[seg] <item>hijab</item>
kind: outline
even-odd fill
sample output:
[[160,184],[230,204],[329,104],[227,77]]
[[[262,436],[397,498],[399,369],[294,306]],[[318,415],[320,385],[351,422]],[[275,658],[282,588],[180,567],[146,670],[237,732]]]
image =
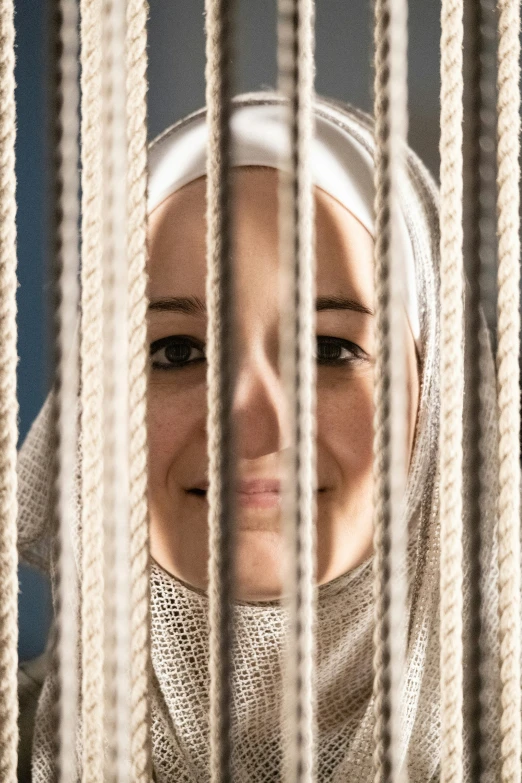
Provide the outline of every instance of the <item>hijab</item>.
[[[415,435],[405,498],[404,522],[408,530],[409,613],[401,752],[413,782],[438,780],[440,760],[439,529],[438,510],[440,380],[439,305],[439,219],[437,191],[431,176],[409,148],[400,187],[404,249],[408,256],[404,303],[418,349],[420,393]],[[373,675],[373,578],[371,557],[357,568],[317,588],[316,657],[317,781],[372,781],[374,718]],[[209,739],[208,596],[187,586],[151,562],[151,637],[152,677],[151,700],[154,779],[159,783],[209,781]],[[234,778],[239,783],[272,783],[281,779],[282,738],[279,723],[286,613],[280,601],[234,604],[236,632],[232,734]],[[315,182],[340,200],[373,234],[373,125],[370,117],[347,105],[317,97],[313,110],[319,139],[311,156]],[[484,447],[490,457],[485,474],[483,550],[484,591],[482,609],[485,648],[483,729],[486,740],[484,781],[495,781],[498,752],[497,568],[494,529],[497,467],[495,381],[491,351],[487,348]],[[49,571],[51,503],[50,400],[46,402],[19,454],[19,549],[25,560]],[[151,144],[149,210],[175,190],[204,173],[205,110],[183,119]],[[40,699],[34,739],[33,776],[35,783],[52,781],[53,739],[50,707],[56,697],[56,682],[49,671]],[[234,100],[233,120],[254,115],[272,124],[274,138],[284,138],[280,125],[284,100],[273,93],[252,93]],[[246,157],[235,157],[235,165],[273,165],[279,148],[268,150],[257,130],[244,134]],[[79,519],[72,520],[77,549],[79,545]],[[328,173],[320,163],[330,155]]]

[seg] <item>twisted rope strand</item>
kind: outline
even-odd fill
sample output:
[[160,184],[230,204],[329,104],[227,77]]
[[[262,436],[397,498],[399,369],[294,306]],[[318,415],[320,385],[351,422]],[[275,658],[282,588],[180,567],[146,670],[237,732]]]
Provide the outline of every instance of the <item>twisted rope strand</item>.
[[499,409],[499,501],[498,505],[500,649],[502,691],[501,695],[502,783],[521,783],[521,661],[520,534],[520,418],[519,361],[520,343],[519,286],[520,282],[519,197],[520,178],[519,159],[520,105],[519,68],[520,46],[520,6],[518,0],[500,0],[498,66],[498,147],[497,151],[498,217],[498,346],[497,350]]
[[146,249],[147,229],[147,107],[146,103],[147,83],[147,36],[146,32],[147,0],[129,0],[127,8],[127,116],[128,150],[127,173],[127,211],[128,231],[127,248],[129,269],[128,292],[129,336],[129,446],[131,605],[131,752],[132,780],[136,783],[148,783],[151,775],[151,753],[149,729],[150,713],[148,697],[150,664],[149,569],[149,537],[147,495],[147,450],[146,407],[148,356],[147,343]]
[[441,73],[441,139],[440,143],[441,165],[440,171],[441,257],[441,380],[440,485],[441,565],[440,569],[441,717],[441,783],[461,783],[463,778],[462,695],[463,674],[462,617],[462,474],[463,356],[462,159],[462,119],[463,79],[462,75],[463,11],[462,0],[442,0]]
[[310,156],[314,129],[313,108],[314,86],[314,26],[315,8],[313,0],[280,0],[278,8],[278,54],[279,88],[289,99],[289,161],[293,170],[290,175],[279,172],[279,222],[281,267],[280,316],[280,369],[290,415],[291,443],[286,452],[282,510],[288,560],[285,579],[289,625],[288,647],[285,668],[285,697],[283,701],[283,725],[288,736],[284,749],[284,779],[290,783],[310,783],[315,777],[315,697],[314,693],[315,565],[316,472],[315,437],[315,253],[314,206]]
[[103,562],[104,532],[103,528],[102,487],[104,464],[103,412],[103,361],[102,202],[103,160],[101,143],[101,72],[102,0],[81,0],[81,98],[82,214],[81,331],[81,509],[82,541],[81,606],[82,628],[81,635],[82,685],[81,720],[82,728],[82,783],[99,783],[103,778],[104,675],[103,660],[104,638],[104,614],[103,599],[104,583]]
[[[486,450],[487,401],[491,391],[486,380],[485,347],[482,335],[482,310],[497,264],[496,208],[496,81],[496,45],[497,29],[495,0],[482,0],[476,3],[464,3],[464,106],[465,116],[463,146],[463,244],[464,267],[467,282],[465,294],[465,376],[464,397],[466,401],[464,416],[465,494],[465,511],[464,558],[466,565],[464,590],[468,598],[465,609],[464,670],[464,700],[465,756],[469,777],[474,781],[488,776],[488,768],[497,752],[496,744],[488,751],[489,733],[484,730],[489,709],[487,667],[489,652],[485,643],[485,595],[483,549],[485,541],[485,483],[488,479],[489,455]],[[495,774],[500,766],[495,757],[494,762]]]
[[106,682],[105,700],[107,713],[106,728],[107,755],[106,774],[109,780],[131,783],[131,600],[129,506],[129,363],[128,296],[127,173],[128,151],[127,104],[127,0],[106,0],[102,42],[103,55],[102,72],[103,107],[102,140],[104,162],[103,195],[104,214],[103,237],[103,267],[105,291],[103,344],[104,348],[104,416],[105,438],[104,509],[106,535],[105,548],[105,606],[106,628],[105,660]]
[[78,229],[79,207],[79,164],[78,11],[75,0],[60,0],[56,4],[55,69],[56,79],[54,128],[56,165],[55,175],[56,211],[54,230],[56,269],[56,381],[55,385],[56,465],[56,512],[58,541],[57,586],[57,646],[59,690],[59,739],[58,760],[59,778],[62,783],[77,783],[76,737],[78,706],[78,585],[71,530],[78,456],[78,421],[79,364],[77,323],[79,296],[78,274],[79,268],[79,234]]
[[18,712],[17,685],[17,643],[18,639],[17,616],[18,585],[17,574],[17,492],[16,459],[18,403],[16,393],[17,340],[16,317],[16,269],[15,132],[14,29],[12,0],[3,0],[0,11],[0,330],[0,606],[0,779],[6,783],[15,783],[17,778]]
[[385,59],[386,51],[383,47],[389,22],[389,14],[385,15],[382,2],[377,1],[374,8],[374,55],[375,59],[374,104],[376,148],[375,174],[376,182],[375,214],[376,218],[376,237],[374,249],[375,302],[379,304],[376,326],[380,336],[376,344],[374,391],[374,540],[374,590],[375,612],[374,647],[374,701],[375,723],[374,738],[375,742],[374,757],[375,781],[381,783],[385,774],[385,765],[389,741],[385,736],[384,709],[387,698],[385,674],[385,648],[386,634],[383,641],[384,621],[384,593],[389,575],[386,570],[386,523],[384,517],[386,509],[383,505],[384,493],[389,474],[389,456],[386,449],[386,433],[384,426],[388,424],[389,412],[382,407],[388,402],[383,396],[383,373],[385,369],[385,351],[389,352],[387,341],[389,326],[387,319],[387,298],[389,291],[387,287],[387,267],[382,248],[389,243],[389,212],[383,212],[382,199],[385,191],[389,193],[389,182],[384,182],[384,176],[388,175],[387,167],[389,163],[387,151],[381,146],[389,133],[385,111],[389,99],[383,91],[386,86],[381,80],[389,78],[389,70]]
[[375,207],[376,223],[375,266],[376,338],[374,452],[375,511],[374,562],[375,586],[375,684],[375,782],[406,780],[401,741],[401,693],[403,685],[406,633],[407,600],[406,566],[407,532],[402,515],[407,463],[404,425],[407,415],[407,387],[402,288],[404,277],[398,234],[399,209],[397,183],[407,134],[407,5],[401,0],[378,0],[375,5],[375,182],[376,188]]
[[229,125],[231,92],[232,4],[223,0],[206,0],[206,94],[208,133],[207,183],[207,271],[206,290],[208,313],[207,342],[208,372],[207,376],[209,485],[209,561],[208,565],[210,641],[210,762],[212,783],[224,783],[232,779],[232,751],[230,739],[233,630],[233,611],[235,488],[235,453],[232,410],[235,377],[233,364],[234,350],[234,318],[231,214],[230,155],[230,134]]

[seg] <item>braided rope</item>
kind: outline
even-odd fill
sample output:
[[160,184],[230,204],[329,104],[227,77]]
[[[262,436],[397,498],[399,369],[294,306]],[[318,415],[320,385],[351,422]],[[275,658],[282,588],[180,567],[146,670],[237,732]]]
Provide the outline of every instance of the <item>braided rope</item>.
[[462,581],[462,445],[463,375],[462,168],[462,104],[463,90],[462,67],[463,17],[462,0],[442,0],[441,73],[441,139],[440,143],[441,215],[441,364],[440,501],[441,573],[440,577],[441,653],[441,783],[461,783],[463,776],[462,700]]
[[376,333],[374,471],[375,501],[374,571],[375,577],[375,684],[375,782],[405,779],[401,741],[401,693],[403,685],[406,631],[405,623],[407,600],[406,565],[407,531],[402,514],[407,462],[404,423],[407,419],[407,369],[404,337],[405,327],[402,290],[404,274],[398,236],[399,207],[397,185],[407,132],[407,4],[402,0],[378,0],[375,4],[375,183],[376,187],[375,206],[376,224],[375,271]]
[[500,471],[499,476],[499,589],[501,675],[502,691],[501,697],[502,783],[520,783],[521,779],[521,658],[520,583],[520,425],[519,356],[520,344],[519,285],[520,281],[519,198],[520,172],[519,168],[520,96],[519,79],[520,33],[520,6],[518,0],[500,0],[498,70],[498,231],[499,238],[498,297],[498,336],[499,444]]
[[129,330],[129,448],[131,603],[131,750],[132,780],[136,783],[149,783],[151,774],[151,754],[149,728],[150,716],[148,697],[150,664],[149,599],[149,538],[147,496],[147,449],[146,404],[148,358],[146,321],[147,311],[146,241],[147,221],[147,148],[146,100],[147,86],[147,4],[146,0],[129,0],[127,8],[127,121],[128,125],[127,198],[128,242],[127,246],[129,269],[128,296]]
[[82,733],[82,783],[99,783],[103,778],[103,749],[104,681],[103,658],[104,641],[103,574],[103,522],[102,491],[104,455],[103,432],[103,362],[102,211],[103,207],[100,195],[102,191],[103,161],[101,143],[101,68],[102,0],[81,0],[81,85],[82,97],[81,146],[82,164],[82,216],[81,375],[81,467],[82,580],[81,591],[82,638],[81,643],[82,673],[82,696],[81,711]]
[[16,394],[17,339],[16,320],[16,269],[15,132],[14,29],[12,0],[4,0],[0,10],[0,256],[0,502],[0,759],[0,779],[6,783],[15,783],[17,775],[18,715],[17,684],[17,642],[18,638],[17,619],[18,582],[17,577],[17,500],[16,457],[18,404]]
[[315,777],[315,697],[314,693],[315,563],[316,474],[315,467],[315,257],[314,202],[310,157],[314,128],[313,110],[314,82],[314,24],[315,8],[313,0],[280,0],[278,8],[278,54],[279,88],[288,98],[289,158],[292,174],[279,173],[279,225],[281,266],[280,317],[280,369],[290,415],[291,447],[285,450],[282,514],[288,558],[284,583],[289,617],[288,651],[286,656],[283,719],[287,741],[284,748],[284,779],[290,783],[310,783]]
[[56,5],[57,16],[56,45],[61,54],[56,65],[55,123],[56,149],[56,167],[55,182],[57,211],[54,230],[57,281],[55,410],[56,416],[56,516],[58,525],[57,602],[57,641],[56,646],[59,687],[59,742],[58,759],[59,779],[64,783],[77,783],[76,735],[78,702],[78,588],[71,529],[78,455],[78,405],[79,377],[77,320],[79,297],[78,273],[79,269],[79,177],[78,168],[79,156],[78,133],[79,129],[78,50],[78,9],[75,0],[60,0]]
[[105,551],[105,618],[106,622],[105,659],[106,682],[105,695],[106,718],[105,737],[108,748],[105,771],[108,779],[128,783],[131,778],[131,663],[130,643],[131,597],[129,507],[129,362],[128,303],[127,166],[128,154],[127,103],[127,0],[106,0],[102,41],[102,81],[103,107],[102,122],[104,223],[103,228],[103,266],[105,295],[103,317],[105,462],[104,481]]
[[484,729],[488,711],[487,698],[488,684],[484,667],[489,655],[484,638],[484,572],[483,563],[485,483],[489,456],[485,450],[485,421],[488,384],[485,378],[483,327],[481,309],[486,298],[497,259],[496,214],[496,78],[496,35],[495,0],[464,4],[464,97],[465,117],[463,143],[463,246],[464,267],[467,283],[465,293],[465,324],[464,445],[465,505],[464,560],[466,565],[464,590],[468,598],[465,609],[464,670],[463,675],[465,743],[465,759],[469,777],[475,781],[486,775],[496,749],[488,751],[488,734]]
[[207,422],[209,469],[209,560],[208,564],[210,641],[210,762],[212,783],[223,783],[232,779],[231,745],[230,741],[233,622],[232,608],[235,501],[235,477],[234,446],[231,415],[234,389],[234,373],[231,359],[234,355],[233,300],[233,266],[231,260],[231,224],[229,167],[230,163],[230,136],[229,123],[231,90],[232,6],[225,0],[206,0],[206,94],[208,133],[207,191],[207,272],[206,291],[208,314],[207,343],[208,371],[208,417]]

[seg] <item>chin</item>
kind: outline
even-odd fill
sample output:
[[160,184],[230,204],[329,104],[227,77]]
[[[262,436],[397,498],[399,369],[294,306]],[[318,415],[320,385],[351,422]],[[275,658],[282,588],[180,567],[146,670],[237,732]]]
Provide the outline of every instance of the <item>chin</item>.
[[282,588],[283,542],[279,532],[239,529],[236,534],[235,587],[235,596],[238,601],[268,601],[281,598]]

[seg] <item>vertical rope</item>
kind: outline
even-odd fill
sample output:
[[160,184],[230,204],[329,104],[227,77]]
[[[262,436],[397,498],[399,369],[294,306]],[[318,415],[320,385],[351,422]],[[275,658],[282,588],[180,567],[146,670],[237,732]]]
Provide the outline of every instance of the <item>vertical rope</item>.
[[56,431],[56,508],[58,544],[57,585],[57,654],[59,689],[59,740],[58,759],[59,779],[64,783],[77,783],[76,737],[78,698],[78,586],[71,531],[71,522],[75,516],[74,501],[78,454],[78,410],[79,368],[77,319],[79,298],[78,274],[79,270],[79,166],[78,19],[77,0],[59,0],[55,5],[54,65],[55,71],[54,117],[55,167],[53,186],[55,190],[55,218],[53,222],[53,255],[56,271],[56,381],[55,385]]
[[146,31],[147,11],[147,0],[129,0],[127,8],[127,117],[128,129],[127,197],[128,241],[127,247],[129,270],[128,293],[129,331],[129,453],[130,510],[131,616],[131,666],[132,670],[131,713],[131,758],[133,783],[149,783],[151,775],[151,754],[149,729],[150,715],[148,696],[150,664],[149,599],[149,537],[147,495],[147,449],[146,404],[148,358],[146,321],[147,315],[146,277],[147,199],[147,35]]
[[484,451],[484,397],[487,392],[483,379],[482,304],[486,298],[486,274],[496,266],[496,158],[495,154],[496,132],[495,94],[496,82],[496,25],[494,0],[464,3],[464,108],[466,119],[463,138],[463,244],[464,267],[467,281],[465,300],[465,383],[464,456],[466,524],[464,558],[467,564],[464,590],[470,596],[466,614],[464,657],[464,703],[465,749],[471,779],[479,780],[491,762],[487,748],[488,736],[483,734],[481,726],[486,707],[483,703],[483,692],[488,683],[482,675],[482,666],[489,656],[482,639],[483,608],[482,603],[482,532],[484,528],[484,486],[488,456]]
[[17,339],[16,320],[16,240],[15,161],[14,32],[12,0],[3,0],[0,11],[0,330],[0,597],[0,779],[6,783],[15,783],[17,774],[18,716],[17,683],[17,642],[18,638],[17,619],[18,582],[17,577],[17,546],[16,457],[18,404],[16,394]]
[[441,783],[460,783],[463,778],[462,704],[462,460],[463,369],[462,153],[463,79],[462,75],[463,13],[463,0],[442,0],[441,73],[441,139],[440,143],[441,165],[440,171],[441,253],[441,325],[440,330],[441,354],[440,511],[441,562],[440,587],[441,659]]
[[208,314],[207,344],[208,370],[208,418],[207,422],[209,467],[209,565],[210,674],[210,719],[211,783],[225,783],[232,779],[231,744],[230,740],[233,625],[233,591],[234,569],[235,472],[232,412],[235,372],[233,361],[234,356],[232,231],[230,166],[231,142],[229,123],[230,116],[233,7],[227,0],[206,0],[206,97],[208,130],[207,193],[207,277],[206,290]]
[[280,0],[278,8],[278,53],[279,89],[289,99],[288,122],[289,138],[288,151],[291,173],[280,172],[279,191],[279,223],[281,270],[280,345],[280,366],[290,419],[291,443],[285,454],[282,512],[288,559],[284,583],[289,617],[289,632],[285,676],[283,725],[287,734],[284,747],[284,779],[290,783],[310,783],[315,777],[315,716],[314,675],[316,465],[315,442],[315,243],[313,187],[310,158],[314,130],[313,109],[314,85],[314,23],[315,9],[313,0]]
[[81,344],[81,473],[82,577],[81,596],[82,632],[81,654],[82,666],[82,783],[99,783],[103,778],[104,673],[103,666],[104,632],[103,585],[103,550],[104,544],[102,492],[104,449],[103,438],[103,351],[102,222],[102,198],[103,162],[101,141],[101,72],[102,0],[81,0],[81,109],[82,203]]
[[104,508],[106,539],[105,552],[105,585],[106,641],[105,647],[106,695],[106,741],[109,749],[106,770],[107,780],[127,783],[131,778],[130,747],[131,743],[130,614],[129,457],[129,370],[128,293],[129,274],[127,250],[127,162],[128,158],[127,107],[127,51],[126,0],[105,0],[102,46],[103,52],[102,75],[103,111],[102,139],[104,167],[103,190],[104,224],[103,229],[103,266],[105,295],[103,316],[105,461],[104,486]]
[[519,288],[520,284],[519,195],[520,180],[519,157],[520,107],[519,68],[520,46],[520,6],[518,0],[500,0],[498,67],[498,143],[497,158],[499,262],[498,267],[498,341],[499,435],[499,587],[501,681],[502,783],[520,783],[522,775],[521,768],[521,705],[520,536],[520,414],[519,363],[520,341]]
[[375,267],[376,334],[374,467],[375,497],[375,655],[375,782],[406,780],[401,743],[401,692],[403,685],[406,632],[406,562],[407,532],[403,523],[403,505],[407,464],[404,422],[407,416],[407,370],[404,337],[406,327],[402,295],[404,272],[398,234],[399,207],[398,180],[407,135],[407,3],[403,0],[378,0],[375,4],[375,134],[376,143],[375,180],[376,187],[375,208],[376,222]]

